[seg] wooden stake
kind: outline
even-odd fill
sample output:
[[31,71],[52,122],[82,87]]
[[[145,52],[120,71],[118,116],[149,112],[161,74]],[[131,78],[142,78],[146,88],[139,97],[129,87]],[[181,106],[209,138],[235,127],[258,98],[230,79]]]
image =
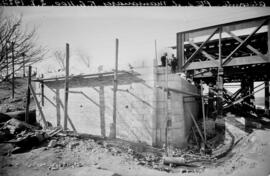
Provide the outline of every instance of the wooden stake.
[[29,87],[34,98],[36,104],[41,115],[42,120],[43,120],[45,130],[47,127],[47,122],[44,115],[41,107],[39,103],[35,92],[31,84],[30,83]]
[[66,69],[65,82],[65,95],[64,110],[64,130],[67,130],[67,126],[68,112],[68,98],[69,82],[69,78],[68,80],[69,74],[69,45],[67,42],[66,47],[66,66],[65,71]]
[[27,89],[27,93],[26,97],[27,95],[26,99],[27,97],[26,106],[25,121],[27,124],[29,121],[29,113],[30,99],[30,92],[31,78],[31,74],[32,66],[29,66],[28,72],[28,76]]
[[118,52],[119,42],[117,38],[116,40],[116,48],[115,63],[114,79],[113,99],[113,134],[112,134],[114,139],[115,137],[116,139],[116,114],[117,108],[116,110],[117,106],[117,80],[118,64]]

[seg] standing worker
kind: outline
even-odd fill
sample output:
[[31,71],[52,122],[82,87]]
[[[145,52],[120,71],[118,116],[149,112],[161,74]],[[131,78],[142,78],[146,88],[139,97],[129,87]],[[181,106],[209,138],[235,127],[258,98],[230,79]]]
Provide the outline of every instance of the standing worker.
[[165,54],[161,57],[161,61],[162,67],[165,67],[166,65],[167,53],[163,53]]
[[172,58],[171,67],[172,73],[176,73],[176,70],[178,65],[176,57],[175,58],[174,54],[172,54]]

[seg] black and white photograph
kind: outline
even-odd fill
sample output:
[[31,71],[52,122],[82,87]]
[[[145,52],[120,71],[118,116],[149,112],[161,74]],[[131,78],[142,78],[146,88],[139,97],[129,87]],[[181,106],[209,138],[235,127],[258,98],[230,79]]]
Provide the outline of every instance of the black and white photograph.
[[0,176],[177,176],[182,175],[193,176],[197,175],[208,176],[270,176],[270,106],[269,102],[270,62],[270,8],[266,7],[184,6],[112,7],[94,6],[74,6],[0,6]]

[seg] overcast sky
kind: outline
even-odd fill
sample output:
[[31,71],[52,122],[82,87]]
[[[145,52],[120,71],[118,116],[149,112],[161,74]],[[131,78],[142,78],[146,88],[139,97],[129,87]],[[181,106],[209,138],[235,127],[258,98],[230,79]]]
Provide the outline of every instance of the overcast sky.
[[[264,15],[270,15],[270,8],[264,8],[258,7],[254,8],[250,8],[200,7],[147,7],[143,8],[129,7],[5,7],[5,13],[9,15],[18,15],[23,14],[24,24],[30,27],[34,26],[38,27],[39,42],[52,50],[57,49],[65,49],[65,43],[69,42],[71,50],[71,64],[76,74],[80,70],[85,69],[83,64],[75,56],[78,49],[91,57],[91,66],[92,72],[96,72],[99,65],[103,65],[106,70],[112,69],[114,65],[115,53],[115,38],[119,38],[119,62],[120,68],[124,68],[129,64],[140,65],[143,60],[147,63],[151,63],[155,56],[154,41],[157,40],[158,50],[162,50],[165,47],[176,45],[176,33],[183,29],[189,29],[195,26],[203,26],[240,19]],[[54,60],[49,54],[46,61],[38,65],[41,72],[46,71],[49,65],[51,68],[56,67]]]

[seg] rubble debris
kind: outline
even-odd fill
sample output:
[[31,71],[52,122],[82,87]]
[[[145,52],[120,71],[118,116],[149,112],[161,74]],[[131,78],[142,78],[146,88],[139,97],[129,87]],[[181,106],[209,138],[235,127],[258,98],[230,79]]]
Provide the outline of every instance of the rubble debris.
[[[0,114],[1,112],[4,113],[11,111],[10,110],[9,106],[6,104],[4,104],[0,106]],[[1,101],[0,100],[0,102],[1,102]]]
[[10,133],[12,134],[16,134],[21,132],[25,130],[30,131],[40,130],[39,129],[39,127],[34,126],[21,121],[13,118],[11,119],[5,123],[3,127],[2,126],[1,130],[4,129],[9,129]]
[[75,147],[79,145],[79,142],[73,142],[69,144],[69,149],[71,150],[75,148]]
[[24,152],[28,150],[30,150],[34,147],[38,146],[49,137],[48,136],[46,133],[42,132],[37,132],[35,133],[29,133],[25,136],[20,137],[14,140],[12,140],[8,141],[8,142],[13,144],[17,146],[16,151],[15,149],[11,152],[14,154]]
[[48,148],[52,148],[56,146],[57,142],[57,141],[53,139],[53,140],[50,141],[48,145]]
[[12,118],[8,115],[0,112],[0,123],[6,122]]
[[[5,114],[9,116],[10,116],[10,117],[21,121],[25,121],[25,111],[15,111],[13,112],[9,112]],[[37,125],[36,116],[36,112],[35,110],[30,110],[29,112],[28,119],[28,121],[29,119],[28,124],[34,125]]]
[[6,155],[12,151],[14,147],[12,144],[6,143],[0,143],[0,156],[5,155]]
[[8,140],[12,139],[13,136],[8,129],[2,129],[0,132],[0,142],[8,141]]
[[177,165],[184,165],[185,163],[185,159],[182,157],[163,157],[163,164],[168,165],[172,164]]

